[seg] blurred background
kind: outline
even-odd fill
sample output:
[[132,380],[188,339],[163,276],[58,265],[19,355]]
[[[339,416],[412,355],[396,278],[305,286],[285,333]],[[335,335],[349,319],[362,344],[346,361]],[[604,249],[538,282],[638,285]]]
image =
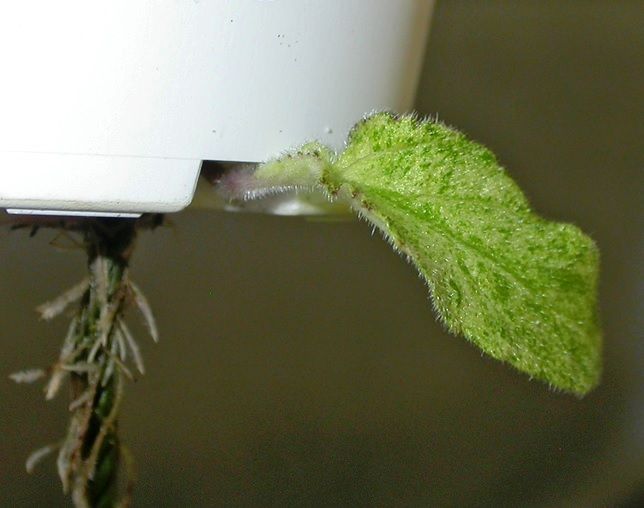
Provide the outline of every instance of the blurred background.
[[[163,337],[159,346],[143,341],[149,374],[128,388],[120,428],[137,461],[139,477],[134,506],[427,506],[644,507],[644,360],[641,261],[644,250],[641,198],[644,158],[644,4],[640,1],[438,1],[417,101],[417,111],[440,118],[491,148],[525,191],[538,212],[549,218],[574,222],[595,238],[602,252],[601,313],[605,331],[605,373],[601,386],[582,400],[558,393],[484,356],[464,340],[447,335],[435,321],[426,290],[416,273],[362,222],[311,222],[303,219],[192,210],[170,217],[173,225],[141,236],[132,271],[155,309]],[[47,365],[57,352],[66,324],[64,319],[48,326],[37,320],[33,309],[82,277],[84,254],[50,247],[54,234],[45,230],[32,239],[25,232],[0,232],[0,507],[65,506],[52,460],[42,465],[33,477],[24,472],[24,460],[31,450],[61,438],[66,427],[62,400],[46,404],[38,387],[13,386],[7,374],[26,367]]]

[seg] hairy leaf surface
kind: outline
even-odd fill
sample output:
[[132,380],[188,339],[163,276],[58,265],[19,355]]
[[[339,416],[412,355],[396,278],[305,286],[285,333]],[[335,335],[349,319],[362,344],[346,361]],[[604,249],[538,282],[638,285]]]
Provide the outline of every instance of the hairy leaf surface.
[[[546,221],[533,213],[525,197],[488,149],[467,139],[464,135],[439,123],[378,113],[364,120],[354,128],[344,152],[330,162],[326,153],[300,152],[296,159],[300,172],[303,161],[310,158],[312,172],[329,194],[349,199],[354,209],[381,230],[397,250],[409,257],[427,282],[435,308],[441,320],[451,332],[464,336],[490,355],[558,388],[580,394],[586,393],[598,383],[601,367],[601,336],[597,315],[598,252],[592,240],[573,225]],[[271,172],[270,163],[263,171]]]

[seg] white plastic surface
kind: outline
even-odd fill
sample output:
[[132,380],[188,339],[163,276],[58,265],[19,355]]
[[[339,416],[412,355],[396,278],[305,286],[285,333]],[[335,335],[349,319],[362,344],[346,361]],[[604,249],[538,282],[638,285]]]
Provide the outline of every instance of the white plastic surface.
[[[38,202],[38,208],[56,208],[53,203],[67,204],[65,185],[44,186],[58,191],[48,199],[44,187],[35,195],[24,186],[6,183],[16,176],[6,153],[24,153],[23,164],[38,164],[38,156],[28,163],[26,153],[132,157],[128,164],[133,171],[139,158],[157,158],[170,168],[170,160],[176,160],[176,171],[183,171],[186,165],[178,160],[213,160],[262,161],[313,138],[340,149],[351,126],[367,112],[384,109],[403,111],[411,107],[424,48],[432,0],[55,0],[0,1],[0,206],[18,206],[12,200]],[[157,196],[148,196],[158,186],[130,189],[127,200],[112,194],[102,201],[87,190],[73,188],[74,200],[101,209],[133,203],[140,209],[157,212],[170,192]],[[52,181],[64,177],[54,173],[67,164],[61,161],[42,177]],[[19,186],[26,194],[14,197],[7,189]],[[105,184],[120,191],[126,184]],[[93,188],[105,185],[92,177]],[[103,171],[101,179],[116,179]],[[85,170],[95,172],[92,163]]]
[[180,210],[189,204],[193,196],[201,161],[172,159],[139,158],[111,156],[5,153],[0,155],[2,167],[0,186],[0,204],[12,209],[14,213],[28,213],[37,209],[47,214],[57,211],[89,212],[84,215],[110,214],[123,216],[123,212],[137,213],[150,212],[172,212]]

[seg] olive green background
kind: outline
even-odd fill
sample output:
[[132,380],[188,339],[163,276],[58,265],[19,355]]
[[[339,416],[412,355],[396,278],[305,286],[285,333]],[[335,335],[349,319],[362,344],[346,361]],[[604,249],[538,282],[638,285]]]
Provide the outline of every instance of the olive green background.
[[[557,393],[484,356],[464,340],[447,335],[435,321],[424,285],[411,268],[362,222],[308,222],[304,219],[194,211],[172,216],[173,226],[141,236],[132,271],[154,306],[163,335],[157,347],[141,335],[149,373],[128,389],[121,429],[139,464],[135,506],[558,506],[635,506],[644,500],[644,394],[642,328],[642,184],[644,124],[644,5],[642,1],[442,1],[437,4],[416,109],[457,126],[495,151],[543,216],[577,223],[597,240],[602,251],[601,310],[606,335],[604,383],[583,400]],[[56,352],[66,325],[63,320],[50,326],[37,321],[32,308],[81,278],[84,260],[81,251],[51,248],[52,232],[35,236],[0,233],[0,507],[65,506],[51,460],[30,478],[23,470],[24,457],[33,449],[63,436],[65,412],[62,401],[45,403],[37,387],[14,386],[5,376],[23,367],[46,365]]]

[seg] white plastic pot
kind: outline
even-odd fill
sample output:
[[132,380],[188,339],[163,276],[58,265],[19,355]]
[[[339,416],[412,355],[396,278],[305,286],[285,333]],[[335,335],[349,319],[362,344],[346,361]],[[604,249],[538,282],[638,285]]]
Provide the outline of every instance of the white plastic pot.
[[190,203],[202,160],[259,162],[313,138],[340,149],[350,127],[368,111],[385,109],[404,111],[412,106],[433,2],[429,0],[109,0],[36,0],[0,3],[0,207],[44,212],[129,213],[176,211]]

